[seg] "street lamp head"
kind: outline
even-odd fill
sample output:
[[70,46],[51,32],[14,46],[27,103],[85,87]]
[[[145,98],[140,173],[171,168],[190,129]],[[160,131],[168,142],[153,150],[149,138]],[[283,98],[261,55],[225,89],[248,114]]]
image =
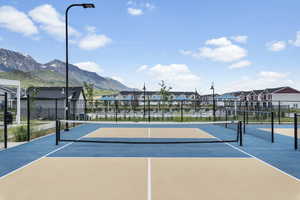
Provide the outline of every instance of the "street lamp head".
[[210,89],[213,90],[214,90],[214,86],[212,85]]
[[95,5],[90,3],[83,3],[85,4],[81,4],[83,8],[95,8]]

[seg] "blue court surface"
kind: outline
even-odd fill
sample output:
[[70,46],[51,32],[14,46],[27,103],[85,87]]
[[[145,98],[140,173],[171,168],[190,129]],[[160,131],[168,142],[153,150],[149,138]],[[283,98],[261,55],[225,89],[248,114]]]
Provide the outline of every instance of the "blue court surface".
[[243,147],[236,140],[238,135],[236,130],[213,124],[197,123],[160,123],[153,124],[141,123],[123,123],[119,124],[103,123],[83,123],[65,132],[61,131],[61,139],[74,142],[61,142],[55,146],[55,133],[15,147],[0,151],[0,200],[28,199],[32,200],[41,199],[123,199],[127,200],[140,199],[231,199],[278,199],[293,200],[300,199],[300,151],[293,150],[293,139],[290,135],[292,125],[275,125],[275,143],[271,143],[269,139],[270,131],[264,125],[248,125],[246,132],[243,136]]

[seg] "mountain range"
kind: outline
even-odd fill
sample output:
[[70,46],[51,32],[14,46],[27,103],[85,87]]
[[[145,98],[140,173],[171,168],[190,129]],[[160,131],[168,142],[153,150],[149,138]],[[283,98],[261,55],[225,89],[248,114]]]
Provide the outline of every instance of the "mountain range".
[[[65,62],[55,59],[47,63],[43,64],[38,62],[29,55],[24,54],[10,50],[6,49],[0,48],[0,78],[3,78],[15,80],[20,80],[22,87],[37,86],[65,86]],[[113,90],[133,90],[120,82],[111,78],[101,76],[96,73],[81,69],[73,64],[69,64],[69,82],[70,86],[82,86],[84,82],[93,83],[96,89]]]

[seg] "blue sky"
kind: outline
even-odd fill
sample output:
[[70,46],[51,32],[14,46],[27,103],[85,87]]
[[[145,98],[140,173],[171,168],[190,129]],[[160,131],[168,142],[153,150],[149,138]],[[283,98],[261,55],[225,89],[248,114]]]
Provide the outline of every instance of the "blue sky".
[[[130,87],[142,88],[144,81],[148,89],[157,89],[159,80],[164,80],[176,90],[183,90],[194,91],[196,87],[200,93],[208,93],[213,80],[217,92],[240,90],[258,89],[288,85],[299,89],[300,33],[299,11],[300,2],[296,0],[251,1],[229,0],[225,1],[209,0],[174,1],[162,0],[131,0],[97,1],[86,1],[96,4],[96,9],[73,8],[70,12],[70,62],[75,63],[82,68],[97,72],[101,75],[116,78]],[[64,10],[71,3],[83,3],[84,1],[39,0],[0,0],[0,47],[18,51],[29,54],[39,62],[44,63],[56,58],[64,60]]]

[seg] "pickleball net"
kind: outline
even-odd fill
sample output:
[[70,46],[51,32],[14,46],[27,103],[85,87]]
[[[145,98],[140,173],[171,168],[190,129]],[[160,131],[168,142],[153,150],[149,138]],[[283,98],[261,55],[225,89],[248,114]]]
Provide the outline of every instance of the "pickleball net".
[[[263,140],[269,142],[273,143],[275,142],[274,133],[274,112],[260,111],[238,110],[227,110],[226,113],[226,118],[234,118],[242,121],[242,130],[243,134],[255,137]],[[234,129],[237,127],[231,126],[228,127]]]
[[[101,143],[122,144],[178,144],[201,143],[237,143],[242,146],[242,125],[241,121],[227,121],[209,122],[187,123],[151,123],[153,124],[145,123],[108,123],[96,121],[59,120],[56,123],[56,144],[63,142]],[[123,136],[121,129],[129,129]],[[147,129],[147,133],[142,133],[141,129]],[[66,127],[70,127],[67,132]],[[135,132],[131,130],[135,128]]]

